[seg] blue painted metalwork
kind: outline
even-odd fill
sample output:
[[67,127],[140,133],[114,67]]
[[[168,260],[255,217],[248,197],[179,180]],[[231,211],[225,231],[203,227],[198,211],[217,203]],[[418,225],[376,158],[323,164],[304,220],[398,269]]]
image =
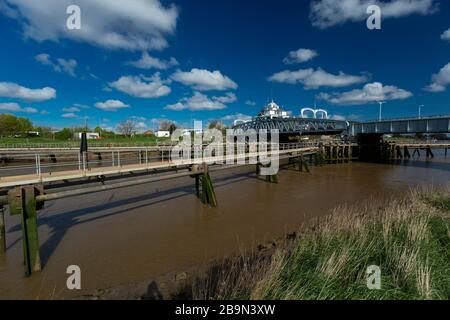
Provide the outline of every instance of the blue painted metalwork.
[[378,121],[373,121],[358,123],[351,123],[349,127],[348,133],[354,136],[360,134],[368,133],[391,134],[438,133],[450,133],[450,116],[425,117],[421,118],[399,119],[394,119]]
[[373,133],[386,134],[404,134],[427,133],[450,133],[450,115],[443,116],[403,119],[395,119],[378,121],[358,122],[350,122],[339,120],[323,119],[301,118],[294,117],[288,118],[269,118],[259,117],[244,123],[237,124],[233,129],[241,129],[245,131],[249,129],[253,129],[257,131],[265,129],[266,130],[278,129],[280,134],[300,134],[305,135],[324,134],[337,134],[346,133],[353,136],[360,134],[369,134]]
[[349,123],[345,121],[325,119],[299,118],[292,117],[290,118],[257,118],[247,122],[238,124],[233,127],[234,130],[241,129],[245,131],[251,129],[258,131],[261,130],[274,130],[278,129],[280,134],[339,134],[347,130]]

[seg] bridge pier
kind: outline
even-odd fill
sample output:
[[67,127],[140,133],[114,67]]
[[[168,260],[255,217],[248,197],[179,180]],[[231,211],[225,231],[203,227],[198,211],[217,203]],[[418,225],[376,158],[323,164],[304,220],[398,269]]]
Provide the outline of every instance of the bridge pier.
[[361,161],[374,162],[379,162],[383,160],[383,159],[387,159],[391,158],[392,151],[389,145],[383,144],[382,138],[382,134],[376,134],[371,133],[367,134],[359,134],[357,137],[359,148],[360,154],[359,152],[359,157]]

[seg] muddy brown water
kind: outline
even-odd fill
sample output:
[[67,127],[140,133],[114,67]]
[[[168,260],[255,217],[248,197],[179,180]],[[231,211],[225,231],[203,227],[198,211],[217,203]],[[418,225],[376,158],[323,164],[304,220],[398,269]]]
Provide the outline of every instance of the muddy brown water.
[[[385,164],[347,163],[311,168],[311,173],[302,173],[291,170],[281,170],[279,176],[279,184],[270,184],[255,178],[253,166],[216,173],[212,175],[219,204],[217,208],[205,207],[194,195],[193,179],[186,178],[49,202],[39,216],[39,234],[43,271],[27,278],[23,276],[22,249],[19,217],[6,216],[7,236],[7,254],[0,258],[0,299],[67,299],[91,293],[100,288],[106,288],[141,281],[164,274],[206,264],[215,258],[232,255],[296,230],[301,224],[311,218],[329,214],[331,209],[341,204],[349,204],[370,199],[374,201],[384,200],[405,192],[414,185],[445,184],[450,181],[450,160],[439,153],[434,160],[428,162],[424,159],[389,165]],[[66,287],[66,268],[70,265],[81,266],[82,278],[82,291],[69,291]]]

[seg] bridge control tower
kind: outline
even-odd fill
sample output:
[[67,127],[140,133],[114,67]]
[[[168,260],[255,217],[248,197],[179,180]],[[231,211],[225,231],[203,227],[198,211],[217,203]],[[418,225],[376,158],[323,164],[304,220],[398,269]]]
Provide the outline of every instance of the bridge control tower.
[[289,118],[288,112],[285,111],[278,105],[272,100],[269,104],[265,106],[263,110],[257,115],[257,117],[262,118],[267,118],[271,119],[278,118],[284,119]]

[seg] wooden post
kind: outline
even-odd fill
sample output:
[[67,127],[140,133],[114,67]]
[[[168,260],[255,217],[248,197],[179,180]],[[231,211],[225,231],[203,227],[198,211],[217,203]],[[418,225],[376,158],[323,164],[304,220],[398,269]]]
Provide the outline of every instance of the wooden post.
[[199,175],[195,175],[195,186],[196,194],[197,198],[200,198],[200,177]]
[[434,158],[434,155],[430,146],[428,146],[426,150],[426,154],[427,158]]
[[0,207],[0,255],[3,255],[6,251],[6,231],[4,217],[4,207]]
[[213,207],[217,207],[217,201],[214,189],[211,178],[210,177],[207,165],[206,164],[204,165],[205,171],[202,176],[202,199],[204,203],[208,204]]
[[299,167],[300,171],[303,171],[303,169],[307,172],[309,173],[310,172],[307,161],[305,161],[303,156],[302,154],[299,158]]
[[266,177],[266,181],[272,183],[277,184],[278,182],[278,175],[274,174],[276,175],[267,175]]
[[397,159],[403,159],[403,157],[401,149],[399,145],[398,145],[395,147],[396,151],[396,155]]
[[407,146],[404,146],[404,155],[405,159],[410,159],[411,157],[409,150]]
[[37,272],[41,270],[38,235],[37,222],[36,188],[32,186],[27,186],[23,187],[17,187],[9,191],[8,195],[9,197],[10,215],[21,215],[22,219],[22,238],[24,259],[25,273],[28,276],[35,272]]

